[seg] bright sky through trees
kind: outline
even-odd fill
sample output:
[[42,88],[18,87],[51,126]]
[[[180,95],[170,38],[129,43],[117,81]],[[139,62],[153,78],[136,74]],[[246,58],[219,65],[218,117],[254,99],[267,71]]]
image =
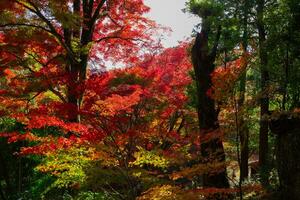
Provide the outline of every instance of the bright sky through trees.
[[170,27],[172,31],[171,35],[166,35],[164,40],[162,41],[165,47],[171,47],[176,46],[178,41],[184,40],[185,38],[190,36],[194,26],[198,23],[200,19],[198,18],[182,12],[182,10],[185,6],[186,0],[145,0],[146,5],[150,6],[151,10],[148,16],[155,21],[160,24]]

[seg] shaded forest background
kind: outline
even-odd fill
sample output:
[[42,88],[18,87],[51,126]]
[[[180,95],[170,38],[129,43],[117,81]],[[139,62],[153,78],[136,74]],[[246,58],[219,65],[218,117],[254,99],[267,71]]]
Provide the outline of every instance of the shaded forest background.
[[[169,30],[144,16],[150,9],[141,0],[0,0],[0,200],[29,199],[76,199],[118,199],[167,199],[287,199],[296,200],[300,198],[300,56],[300,2],[296,0],[188,0],[182,12],[198,16],[199,20],[190,39],[181,42],[174,48],[164,48],[158,38]],[[107,63],[125,66],[120,69],[107,69]]]

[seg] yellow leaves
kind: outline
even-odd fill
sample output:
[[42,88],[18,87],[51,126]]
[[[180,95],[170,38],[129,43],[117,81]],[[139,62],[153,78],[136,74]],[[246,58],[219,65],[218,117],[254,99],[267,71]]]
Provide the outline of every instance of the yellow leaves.
[[151,127],[149,128],[154,128],[158,127],[161,123],[161,120],[159,119],[153,119],[152,124],[151,122]]
[[182,178],[188,178],[190,179],[196,176],[199,176],[205,174],[213,174],[218,172],[224,168],[225,163],[223,162],[211,162],[213,163],[201,164],[197,164],[191,167],[184,168],[184,169],[178,172],[175,172],[169,176],[172,180],[176,180]]
[[63,150],[56,152],[52,154],[48,154],[43,163],[36,167],[36,171],[37,170],[44,173],[49,173],[57,177],[56,181],[55,181],[53,186],[60,188],[69,187],[75,184],[77,185],[83,183],[86,178],[85,168],[89,166],[92,160],[91,155],[94,149],[90,148],[78,147],[74,147],[67,150]]
[[[232,199],[232,195],[237,193],[238,189],[234,188],[230,188],[226,189],[222,188],[203,188],[197,189],[185,190],[177,186],[167,185],[159,185],[161,186],[156,186],[151,188],[145,192],[139,197],[138,196],[137,200],[187,200],[185,199],[191,200],[195,200],[218,199]],[[260,192],[261,189],[262,188],[254,185],[253,186],[249,185],[251,186],[247,186],[243,187],[243,191],[246,192],[250,191]]]
[[134,157],[137,159],[129,164],[132,166],[138,166],[142,167],[143,166],[148,165],[160,168],[167,168],[170,162],[161,155],[159,155],[159,152],[152,150],[153,151],[148,151],[140,147],[138,147],[139,151],[134,154]]
[[165,185],[161,186],[157,186],[150,189],[144,193],[143,192],[142,196],[137,198],[137,200],[151,200],[149,199],[156,200],[173,200],[177,199],[176,195],[176,191],[180,190],[180,188],[179,187],[175,187],[170,185]]
[[43,93],[44,94],[39,95],[37,99],[40,101],[49,100],[59,101],[60,100],[58,96],[51,91],[47,91]]
[[139,177],[138,178],[142,176],[142,172],[134,172],[131,174],[135,177]]
[[112,157],[108,150],[97,149],[95,153],[92,156],[93,159],[94,157],[94,160],[98,160],[100,161],[102,166],[107,167],[115,167],[119,165],[119,161],[114,157]]
[[160,185],[162,186],[158,186],[151,188],[145,192],[139,197],[138,196],[137,200],[187,200],[185,199],[192,200],[203,200],[205,199],[203,195],[199,192],[191,190],[184,190],[177,186],[167,185]]

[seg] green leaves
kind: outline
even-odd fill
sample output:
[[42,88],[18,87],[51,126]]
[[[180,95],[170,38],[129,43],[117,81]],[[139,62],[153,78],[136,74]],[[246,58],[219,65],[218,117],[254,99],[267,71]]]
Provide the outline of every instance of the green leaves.
[[197,15],[202,18],[205,18],[213,16],[217,17],[223,15],[223,9],[222,4],[215,0],[191,0],[186,3],[187,7],[187,11],[193,14]]

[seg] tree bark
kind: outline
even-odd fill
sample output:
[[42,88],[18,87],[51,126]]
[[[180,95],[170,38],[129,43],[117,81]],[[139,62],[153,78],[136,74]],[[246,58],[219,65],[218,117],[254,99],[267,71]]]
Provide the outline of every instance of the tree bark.
[[73,13],[77,15],[83,15],[84,20],[79,28],[75,26],[72,30],[64,29],[64,38],[67,44],[73,52],[71,42],[73,41],[78,42],[78,48],[85,48],[79,52],[73,54],[77,58],[68,59],[71,61],[68,65],[67,70],[70,75],[70,79],[67,88],[67,99],[69,104],[73,105],[74,109],[71,109],[69,116],[71,121],[76,122],[80,122],[80,108],[82,101],[84,93],[84,83],[86,79],[86,75],[88,62],[88,53],[89,49],[86,49],[93,38],[94,26],[99,15],[100,10],[106,0],[102,0],[102,1],[98,3],[97,8],[93,11],[94,1],[83,1],[81,4],[81,0],[74,0],[73,5]]
[[264,14],[265,0],[257,0],[257,26],[259,37],[259,53],[261,72],[261,84],[262,96],[260,104],[260,119],[259,142],[259,165],[261,173],[261,180],[264,185],[268,183],[268,171],[267,173],[268,163],[268,122],[265,118],[269,113],[269,99],[266,93],[267,86],[269,79],[269,73],[267,67],[268,63],[268,59],[266,50],[265,46],[266,38],[266,34],[264,20]]
[[[218,112],[215,108],[215,102],[212,98],[207,95],[207,91],[211,88],[212,85],[211,74],[214,70],[214,64],[216,56],[217,47],[221,32],[221,27],[218,28],[217,35],[215,40],[215,44],[210,53],[208,47],[208,39],[210,31],[210,25],[207,23],[205,18],[203,18],[201,32],[197,34],[195,42],[192,49],[192,60],[195,73],[196,80],[197,92],[198,103],[197,108],[201,138],[205,138],[208,134],[213,132],[219,129],[218,116]],[[212,135],[214,137],[207,140],[202,141],[201,148],[201,153],[203,160],[204,164],[217,163],[221,163],[222,167],[218,171],[217,173],[211,174],[205,174],[203,178],[203,186],[208,187],[216,187],[221,188],[230,187],[227,178],[225,159],[225,154],[222,142],[220,136],[216,136]]]
[[[6,162],[2,153],[1,151],[0,154],[0,181],[3,177],[4,182],[5,180],[6,188],[3,188],[1,187],[1,191],[0,191],[3,196],[2,198],[5,199],[5,194],[7,194],[11,193],[12,189],[12,186],[10,182],[9,173],[6,163]],[[1,185],[1,182],[0,184]]]
[[277,167],[280,185],[280,194],[278,199],[298,200],[300,196],[300,150],[299,152],[300,144],[300,118],[292,115],[285,114],[281,114],[278,118],[271,120],[270,125],[270,129],[276,136],[276,157]]
[[[240,170],[240,180],[241,182],[248,177],[248,169],[249,149],[249,145],[248,147],[249,139],[249,130],[246,122],[244,118],[243,114],[239,113],[239,122],[238,124],[240,132],[240,145],[241,149]],[[247,57],[248,51],[247,52],[248,44],[248,25],[249,5],[248,0],[245,0],[243,7],[244,7],[243,12],[243,23],[242,21],[243,27],[243,42],[242,40],[243,52],[244,56]],[[240,113],[241,109],[244,105],[246,89],[247,69],[247,62],[245,62],[245,67],[244,65],[245,70],[241,76],[239,92],[238,107]]]

